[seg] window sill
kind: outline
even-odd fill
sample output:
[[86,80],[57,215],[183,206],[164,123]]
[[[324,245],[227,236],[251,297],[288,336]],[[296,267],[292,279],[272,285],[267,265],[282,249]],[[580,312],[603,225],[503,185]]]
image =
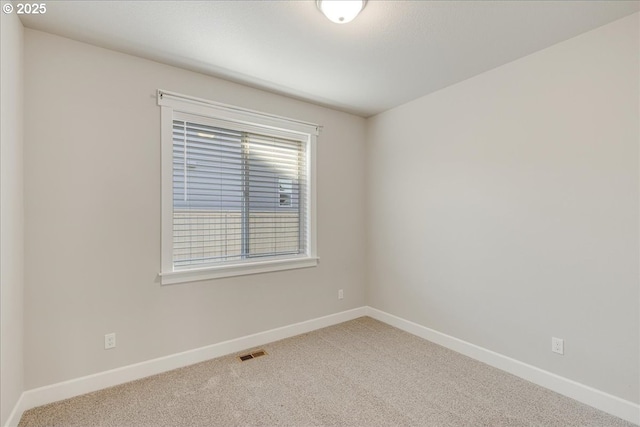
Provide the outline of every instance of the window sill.
[[160,273],[161,284],[165,285],[221,278],[262,273],[287,270],[314,267],[318,264],[319,258],[315,257],[306,257],[304,258],[286,259],[252,262],[226,265],[196,269]]

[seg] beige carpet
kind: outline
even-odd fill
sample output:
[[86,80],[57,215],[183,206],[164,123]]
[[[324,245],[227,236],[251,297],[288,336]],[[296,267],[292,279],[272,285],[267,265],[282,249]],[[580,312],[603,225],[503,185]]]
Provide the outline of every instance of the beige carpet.
[[263,346],[268,355],[242,362],[235,355],[224,357],[30,410],[24,414],[19,425],[23,427],[44,426],[311,426],[319,425],[352,426],[633,426],[624,421],[367,317]]

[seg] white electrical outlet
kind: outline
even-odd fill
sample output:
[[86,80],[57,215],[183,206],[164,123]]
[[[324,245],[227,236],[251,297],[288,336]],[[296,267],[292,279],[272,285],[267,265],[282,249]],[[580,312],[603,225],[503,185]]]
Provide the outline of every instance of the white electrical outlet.
[[116,346],[116,334],[114,333],[109,333],[111,334],[106,334],[104,337],[104,348],[107,349],[115,348]]
[[339,290],[338,291],[338,299],[342,299],[344,298],[344,294],[342,289],[341,289]]
[[552,352],[554,352],[563,355],[564,353],[564,340],[560,338],[552,337]]

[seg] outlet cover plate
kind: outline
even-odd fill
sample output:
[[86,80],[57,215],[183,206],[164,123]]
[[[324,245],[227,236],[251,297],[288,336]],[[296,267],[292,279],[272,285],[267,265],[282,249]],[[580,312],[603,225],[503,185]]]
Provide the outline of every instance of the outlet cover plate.
[[107,349],[115,348],[116,346],[116,334],[114,333],[109,333],[111,334],[106,334],[104,337],[104,348]]
[[560,338],[552,337],[552,352],[557,353],[563,355],[564,353],[564,340]]

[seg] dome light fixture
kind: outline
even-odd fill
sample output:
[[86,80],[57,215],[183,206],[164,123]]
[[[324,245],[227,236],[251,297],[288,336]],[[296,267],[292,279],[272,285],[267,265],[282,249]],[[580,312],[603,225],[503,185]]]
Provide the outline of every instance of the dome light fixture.
[[335,23],[344,24],[349,22],[356,18],[356,17],[364,8],[366,4],[366,0],[316,0],[316,6],[328,19]]

